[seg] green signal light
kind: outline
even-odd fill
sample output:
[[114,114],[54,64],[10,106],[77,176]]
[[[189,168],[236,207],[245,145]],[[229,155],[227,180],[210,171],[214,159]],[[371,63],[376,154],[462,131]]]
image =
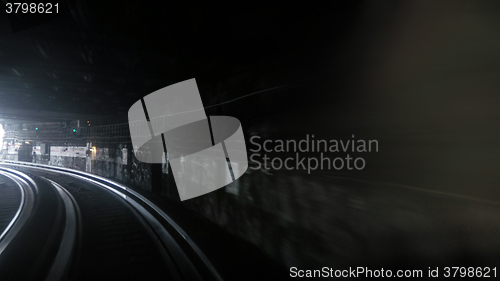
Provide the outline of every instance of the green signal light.
[[36,130],[38,130],[38,127],[36,127]]
[[73,129],[73,132],[76,132],[76,129]]

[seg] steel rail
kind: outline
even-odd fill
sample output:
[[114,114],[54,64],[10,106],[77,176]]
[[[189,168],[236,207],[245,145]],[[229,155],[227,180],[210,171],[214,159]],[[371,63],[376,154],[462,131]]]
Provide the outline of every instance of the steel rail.
[[[137,199],[144,203],[153,210],[177,231],[177,232],[188,244],[197,255],[215,279],[219,281],[223,280],[215,268],[201,250],[179,225],[176,224],[166,213],[145,197],[133,190],[125,186],[100,176],[66,168],[52,166],[32,163],[21,163],[13,161],[2,160],[0,163],[7,165],[21,167],[28,167],[39,170],[52,172],[56,171],[59,173],[86,181],[99,186],[117,195],[126,201],[138,211],[143,216],[167,247],[170,251],[174,252],[181,268],[184,274],[189,274],[188,278],[201,280],[198,271],[190,261],[172,236],[154,216],[135,200],[131,196]],[[112,187],[113,186],[122,190],[122,192]]]
[[[0,174],[6,176],[17,184],[21,191],[21,201],[18,209],[12,220],[10,222],[0,236],[0,255],[4,251],[23,227],[31,215],[34,205],[37,187],[33,180],[25,174],[15,170],[0,167]],[[33,186],[27,183],[32,182]]]
[[80,224],[80,215],[79,208],[74,198],[64,187],[52,180],[42,177],[44,179],[51,183],[53,187],[57,190],[63,201],[65,208],[66,215],[65,226],[59,248],[51,268],[46,279],[47,280],[62,280],[69,269],[74,251],[78,233],[78,228]]

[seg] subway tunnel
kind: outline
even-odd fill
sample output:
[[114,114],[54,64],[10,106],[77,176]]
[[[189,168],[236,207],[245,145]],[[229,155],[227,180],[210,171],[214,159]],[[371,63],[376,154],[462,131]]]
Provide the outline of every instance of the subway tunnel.
[[264,3],[136,1],[105,2],[75,1],[5,4],[0,21],[0,280],[275,280],[329,278],[495,278],[500,265],[500,37],[500,5],[494,1],[337,1]]

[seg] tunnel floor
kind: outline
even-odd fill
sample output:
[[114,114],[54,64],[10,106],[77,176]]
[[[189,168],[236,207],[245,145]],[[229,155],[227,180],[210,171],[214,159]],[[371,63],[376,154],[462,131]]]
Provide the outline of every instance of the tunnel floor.
[[[36,187],[31,215],[24,226],[4,252],[0,252],[0,276],[2,280],[42,280],[52,269],[51,261],[56,260],[58,246],[66,233],[64,229],[70,215],[64,212],[64,205],[51,184],[56,183],[68,192],[75,205],[76,214],[74,219],[77,224],[74,244],[72,250],[71,259],[64,270],[65,280],[158,280],[158,278],[169,280],[189,280],[196,277],[202,280],[240,280],[281,279],[287,275],[287,269],[278,262],[267,257],[254,246],[234,236],[183,207],[178,203],[165,201],[143,190],[136,189],[169,215],[192,239],[196,243],[213,265],[219,276],[214,278],[209,271],[201,268],[199,261],[192,262],[198,273],[192,276],[186,272],[184,261],[177,262],[179,253],[166,247],[144,216],[122,198],[119,192],[111,192],[96,184],[56,171],[42,171],[28,167],[14,167],[15,170],[23,173],[31,179]],[[0,226],[4,229],[10,220],[14,217],[21,200],[21,191],[12,180],[4,176],[0,176],[1,211]],[[45,235],[49,238],[39,239],[39,235]],[[181,239],[172,235],[178,243]],[[187,253],[188,259],[192,258],[192,254]],[[5,168],[13,168],[7,165],[1,165]],[[180,245],[183,251],[187,246]]]

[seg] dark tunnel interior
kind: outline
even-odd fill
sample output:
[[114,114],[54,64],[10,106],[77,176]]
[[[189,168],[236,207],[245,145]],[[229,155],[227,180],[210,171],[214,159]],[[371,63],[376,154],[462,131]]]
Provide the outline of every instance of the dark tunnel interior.
[[448,277],[497,277],[500,260],[500,2],[459,0],[269,2],[99,1],[77,0],[16,3],[3,0],[0,25],[0,280],[160,280],[273,280],[305,278]]

